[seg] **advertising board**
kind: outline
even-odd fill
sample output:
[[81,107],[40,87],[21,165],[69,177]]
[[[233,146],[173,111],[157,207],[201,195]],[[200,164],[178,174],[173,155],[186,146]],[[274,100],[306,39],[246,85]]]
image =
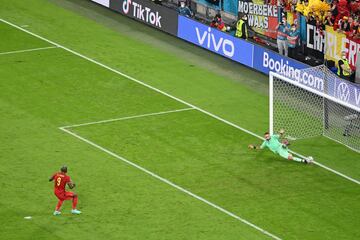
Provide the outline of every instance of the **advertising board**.
[[176,36],[177,34],[178,19],[178,15],[176,11],[154,3],[150,1],[146,0],[110,0],[110,9],[111,9],[129,17],[166,32]]
[[109,7],[110,5],[110,0],[90,0],[101,5],[106,6],[104,7]]
[[228,34],[215,29],[201,23],[185,17],[179,15],[178,37],[194,44],[240,63],[250,67],[252,67],[253,63],[253,49],[254,45],[246,41],[232,36]]
[[305,64],[281,55],[277,53],[255,45],[253,61],[254,60],[253,68],[266,74],[267,74],[271,71],[278,73],[290,79],[319,93],[324,93],[342,102],[346,103],[360,109],[360,88],[359,86],[339,78],[335,75],[330,75],[318,70],[314,70]]

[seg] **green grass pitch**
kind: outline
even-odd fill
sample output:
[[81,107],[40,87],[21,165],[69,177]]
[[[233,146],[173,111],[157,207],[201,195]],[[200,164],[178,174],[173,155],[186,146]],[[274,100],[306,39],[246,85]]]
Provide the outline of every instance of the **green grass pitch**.
[[[266,151],[258,152],[247,150],[248,143],[258,143],[259,139],[223,122],[156,91],[137,83],[61,48],[47,48],[54,46],[49,43],[4,23],[0,22],[0,234],[0,239],[180,239],[272,239],[267,235],[165,182],[168,181],[283,239],[360,239],[360,186],[317,165],[309,166],[283,160]],[[91,58],[231,122],[259,135],[268,129],[268,97],[262,87],[266,86],[267,77],[236,64],[241,71],[236,81],[225,69],[210,69],[200,61],[195,61],[187,56],[212,58],[223,64],[233,64],[211,54],[111,12],[85,0],[72,1],[62,0],[0,0],[0,18],[6,20]],[[312,139],[296,141],[292,146],[295,151],[305,155],[313,155],[317,161],[355,179],[360,179],[360,155],[332,141],[320,137]],[[70,202],[64,204],[61,216],[51,216],[57,201],[53,193],[53,186],[47,178],[63,164],[69,165],[69,174],[77,184],[75,190],[79,195],[79,209],[84,212],[78,216],[70,215]],[[162,181],[110,154],[111,152],[167,180]],[[59,127],[111,119],[119,120],[66,128],[77,136],[62,131]],[[174,41],[175,49],[166,43],[157,45],[165,40]],[[29,221],[25,216],[33,216]]]

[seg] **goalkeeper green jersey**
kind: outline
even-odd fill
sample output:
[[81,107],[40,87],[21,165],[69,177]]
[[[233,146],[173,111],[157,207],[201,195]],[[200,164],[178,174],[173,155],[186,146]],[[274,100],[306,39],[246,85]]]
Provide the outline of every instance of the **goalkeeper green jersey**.
[[272,134],[269,140],[265,140],[261,145],[260,148],[263,149],[267,147],[273,152],[277,154],[282,146],[282,145],[280,141],[280,135],[276,134],[273,135]]

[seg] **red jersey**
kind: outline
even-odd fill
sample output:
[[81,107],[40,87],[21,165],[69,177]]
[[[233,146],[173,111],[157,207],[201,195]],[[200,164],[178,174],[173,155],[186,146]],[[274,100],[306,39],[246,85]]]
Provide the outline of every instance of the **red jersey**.
[[64,173],[60,172],[59,173],[55,173],[52,177],[55,183],[54,188],[54,192],[57,193],[64,193],[65,191],[66,184],[71,181],[70,177]]

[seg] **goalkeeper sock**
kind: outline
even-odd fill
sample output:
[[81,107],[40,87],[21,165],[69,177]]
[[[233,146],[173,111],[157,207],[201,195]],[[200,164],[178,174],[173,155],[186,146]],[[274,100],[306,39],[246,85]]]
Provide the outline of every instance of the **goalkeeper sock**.
[[304,160],[300,158],[296,157],[293,157],[293,160],[297,162],[304,162]]

